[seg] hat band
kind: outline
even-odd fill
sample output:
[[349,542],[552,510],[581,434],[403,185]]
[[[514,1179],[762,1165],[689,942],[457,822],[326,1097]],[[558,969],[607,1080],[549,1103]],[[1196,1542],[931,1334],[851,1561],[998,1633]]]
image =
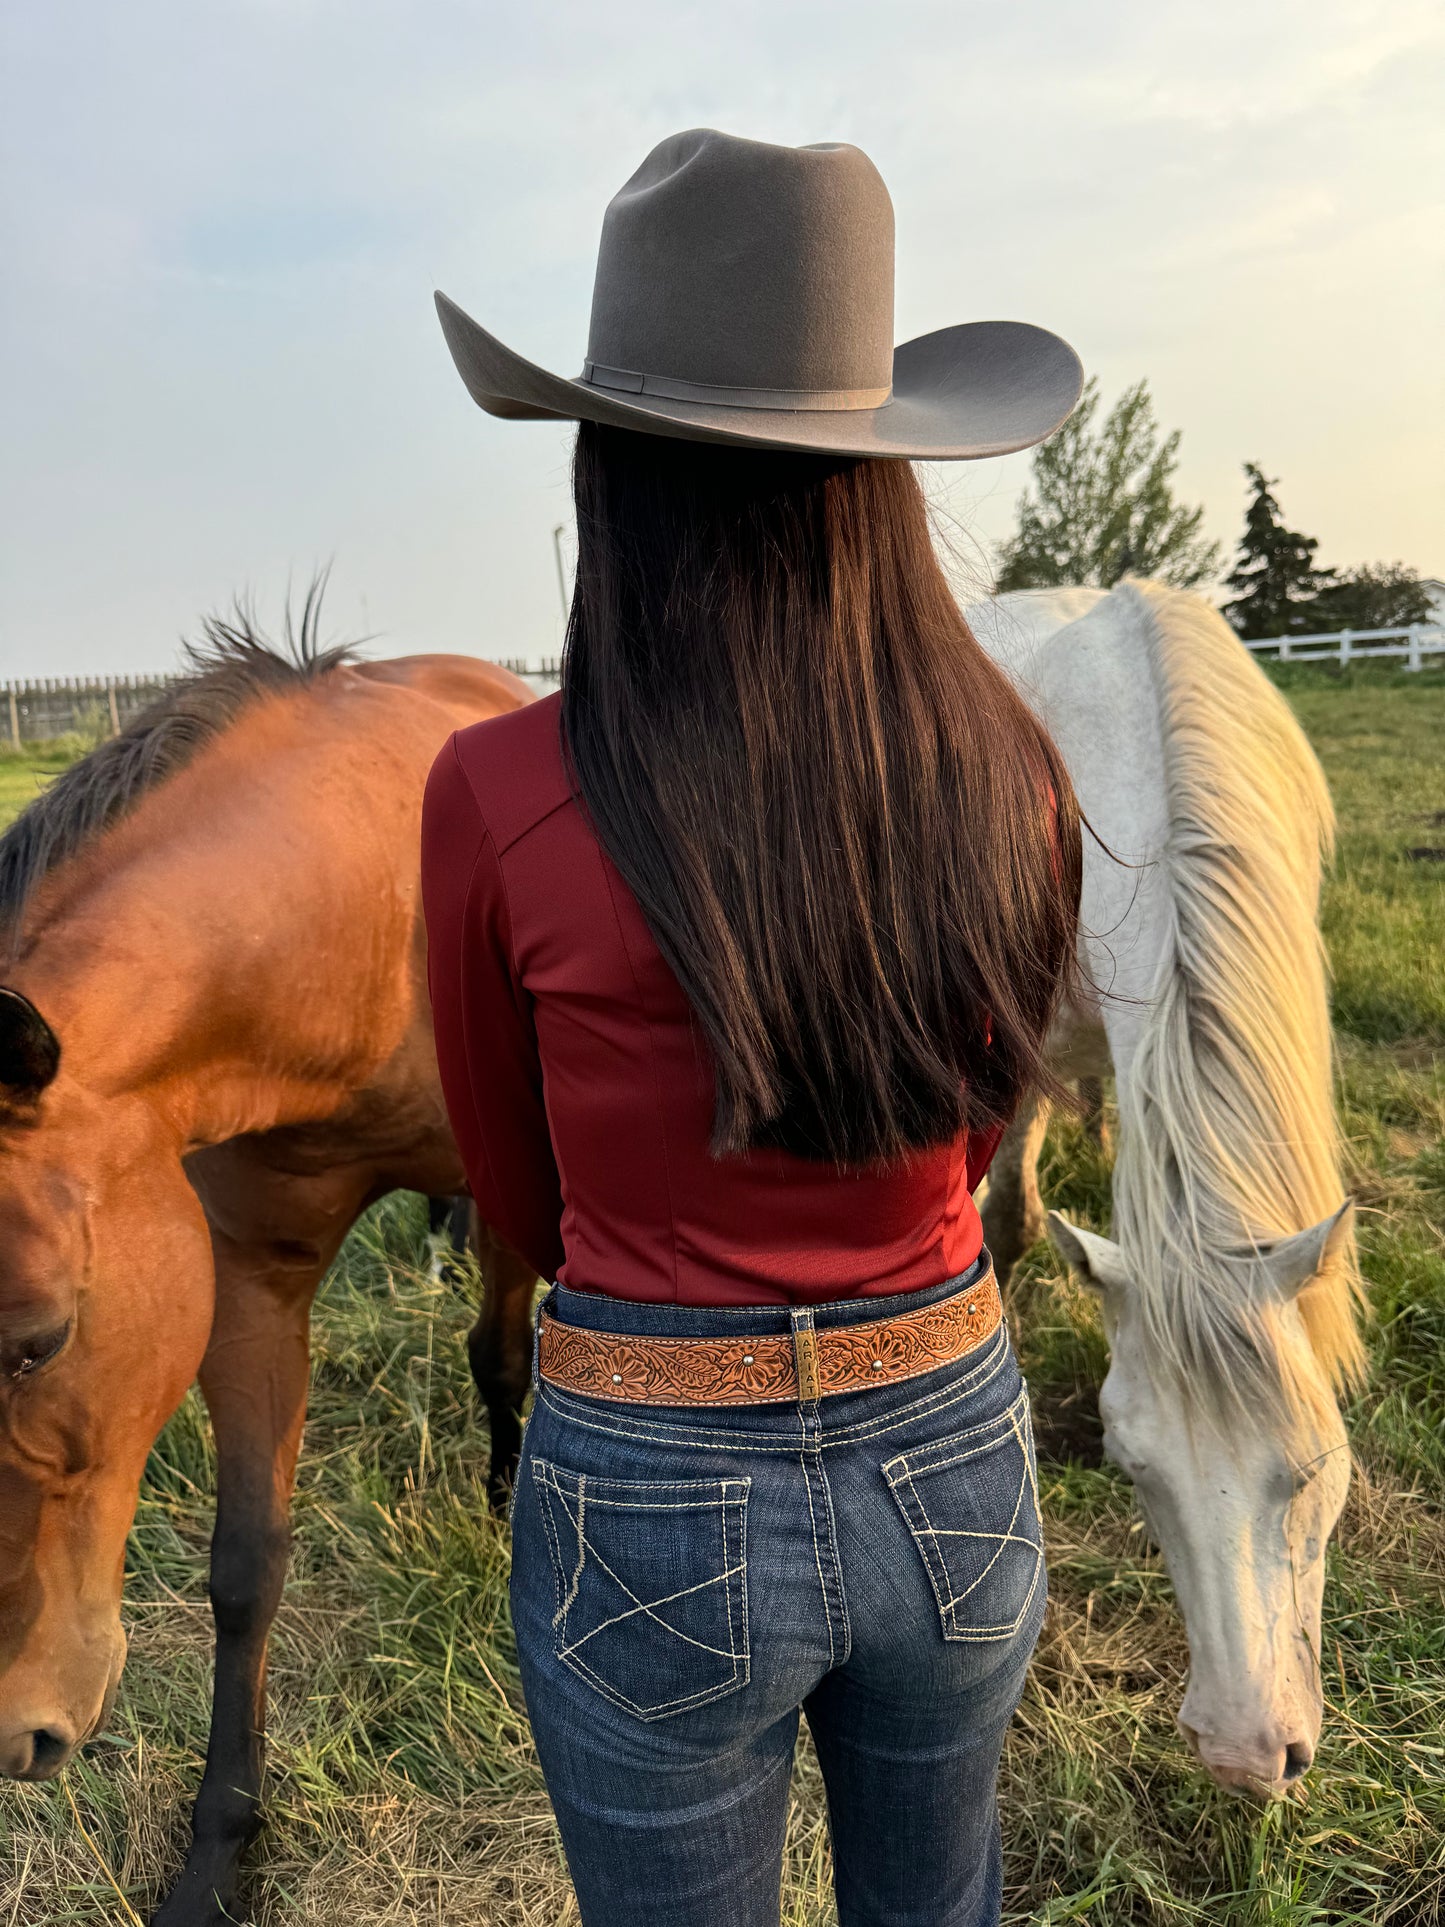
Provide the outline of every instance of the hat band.
[[793,411],[842,411],[871,409],[883,406],[891,399],[892,384],[874,388],[823,390],[780,389],[725,386],[643,374],[586,361],[580,379],[589,386],[671,400],[741,408]]

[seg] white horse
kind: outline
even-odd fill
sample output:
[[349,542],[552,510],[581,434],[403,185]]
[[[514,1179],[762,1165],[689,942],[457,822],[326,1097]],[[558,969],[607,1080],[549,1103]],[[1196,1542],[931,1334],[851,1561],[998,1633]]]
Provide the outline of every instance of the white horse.
[[[1027,592],[970,608],[971,627],[1051,726],[1087,817],[1113,858],[1085,835],[1081,944],[1087,978],[1102,994],[1072,1016],[1057,1039],[1056,1066],[1066,1076],[1115,1071],[1119,1119],[1111,1239],[1048,1214],[1047,1227],[1062,1256],[1099,1289],[1112,1360],[1099,1397],[1108,1456],[1128,1473],[1168,1566],[1187,1629],[1192,1669],[1178,1724],[1201,1760],[1222,1785],[1277,1794],[1310,1766],[1322,1719],[1319,1654],[1324,1548],[1344,1502],[1351,1459],[1336,1394],[1361,1366],[1352,1210],[1341,1198],[1325,964],[1316,921],[1321,859],[1332,843],[1333,815],[1321,771],[1287,706],[1215,611],[1197,598],[1149,583],[1127,583],[1114,591]],[[1014,1124],[995,1163],[983,1216],[1002,1271],[1046,1229],[1034,1168],[1047,1118],[1038,1105]]]

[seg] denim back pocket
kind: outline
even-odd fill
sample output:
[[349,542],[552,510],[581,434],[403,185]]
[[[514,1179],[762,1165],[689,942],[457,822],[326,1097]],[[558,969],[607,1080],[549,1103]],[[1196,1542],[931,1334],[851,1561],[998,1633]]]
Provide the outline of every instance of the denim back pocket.
[[985,1424],[895,1457],[881,1468],[918,1549],[936,1597],[945,1639],[965,1641],[1005,1640],[1019,1632],[1045,1576],[1032,1430],[1026,1388],[1007,1411]]
[[530,1467],[549,1545],[556,1595],[553,1627],[556,1656],[607,1699],[643,1720],[660,1719],[718,1699],[746,1685],[749,1677],[746,1570],[746,1512],[750,1480],[728,1479],[667,1483],[595,1478],[534,1457]]

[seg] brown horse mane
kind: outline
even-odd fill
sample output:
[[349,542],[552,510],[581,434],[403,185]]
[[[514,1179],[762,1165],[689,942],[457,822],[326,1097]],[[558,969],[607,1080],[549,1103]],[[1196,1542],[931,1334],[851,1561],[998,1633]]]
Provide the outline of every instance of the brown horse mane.
[[310,583],[297,622],[288,601],[281,643],[266,638],[248,602],[238,601],[229,619],[214,615],[204,618],[200,640],[183,645],[184,671],[172,686],[121,731],[57,776],[0,836],[0,923],[9,923],[15,943],[28,900],[42,880],[128,813],[143,796],[186,766],[260,698],[304,688],[355,657],[357,643],[322,646],[318,635],[325,576]]

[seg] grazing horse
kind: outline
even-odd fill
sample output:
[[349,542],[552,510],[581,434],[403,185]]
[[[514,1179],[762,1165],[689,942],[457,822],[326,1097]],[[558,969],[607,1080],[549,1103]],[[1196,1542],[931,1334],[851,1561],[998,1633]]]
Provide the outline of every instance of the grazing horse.
[[[219,1494],[209,1582],[217,1635],[213,1720],[188,1861],[158,1920],[165,1927],[210,1927],[231,1916],[239,1854],[257,1824],[263,1750],[265,1646],[285,1575],[289,1501],[306,1404],[310,1301],[348,1230],[365,1206],[398,1186],[449,1195],[464,1183],[435,1072],[419,894],[418,827],[426,770],[451,730],[531,699],[519,680],[480,661],[435,656],[364,665],[316,648],[314,602],[289,657],[270,650],[245,626],[213,624],[191,674],[145,717],[58,778],[0,840],[0,1378],[0,1774],[50,1778],[106,1717],[126,1652],[119,1614],[125,1541],[149,1447],[198,1373],[215,1431]],[[483,1233],[484,1308],[469,1347],[493,1427],[495,1480],[516,1457],[533,1273]]]
[[[1111,1239],[1049,1214],[1047,1226],[1064,1259],[1099,1290],[1112,1360],[1099,1397],[1107,1455],[1130,1474],[1185,1616],[1192,1669],[1179,1727],[1217,1781],[1243,1790],[1278,1794],[1309,1767],[1321,1727],[1320,1625],[1325,1545],[1343,1504],[1351,1460],[1336,1393],[1361,1367],[1351,1207],[1342,1204],[1325,963],[1316,920],[1321,858],[1331,844],[1334,818],[1320,769],[1287,706],[1215,611],[1196,598],[1147,583],[1114,590],[1015,595],[968,610],[970,625],[1052,728],[1099,846],[1086,837],[1081,929],[1085,974],[1100,993],[1063,1023],[1052,1053],[1062,1075],[1116,1075],[1119,1120]],[[983,1211],[988,1240],[1003,1271],[1046,1230],[1035,1170],[1047,1113],[1038,1103],[1018,1118],[999,1149]]]

